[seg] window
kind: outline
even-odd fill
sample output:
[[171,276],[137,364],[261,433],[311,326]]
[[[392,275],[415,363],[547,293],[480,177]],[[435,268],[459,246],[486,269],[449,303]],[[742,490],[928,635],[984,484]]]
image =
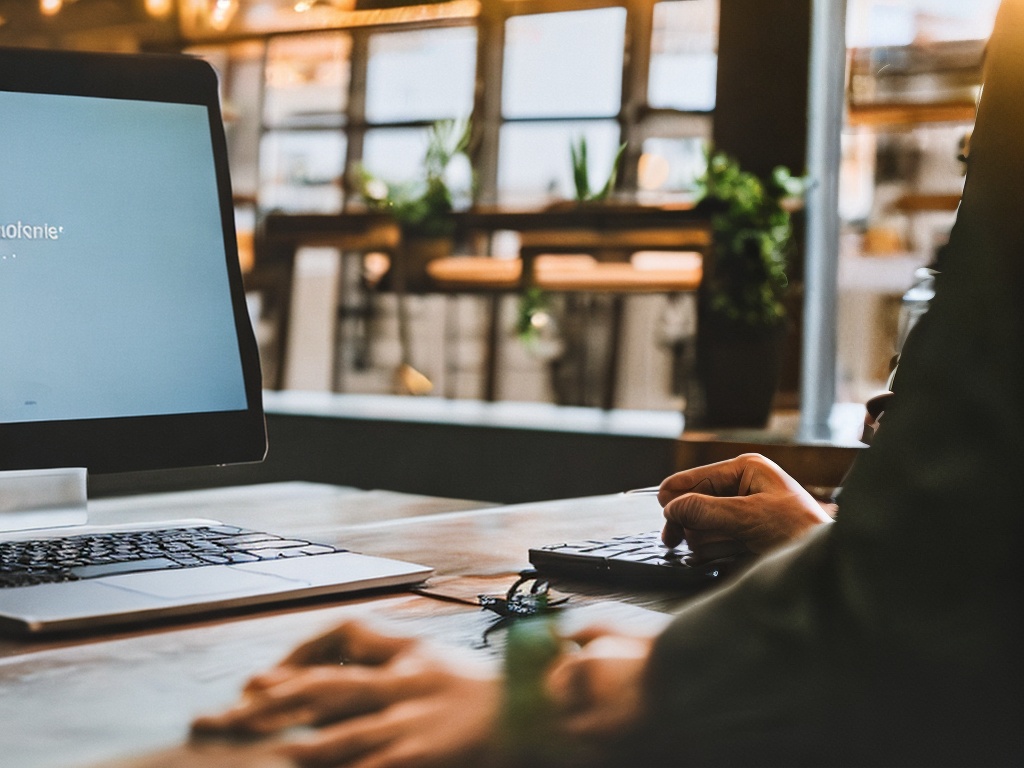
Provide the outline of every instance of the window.
[[350,76],[351,36],[341,33],[328,33],[276,38],[269,42],[265,74],[264,109],[264,124],[272,128],[295,127],[337,127],[342,123],[345,112]]
[[309,130],[301,131],[272,130],[264,134],[260,147],[260,175],[259,206],[264,211],[274,210],[291,213],[336,213],[341,210],[342,200],[341,178],[345,159],[345,135],[338,131]]
[[673,0],[657,3],[654,7],[649,79],[649,104],[654,107],[691,111],[709,111],[714,108],[717,67],[718,0]]
[[696,179],[706,171],[705,140],[700,137],[672,138],[650,138],[644,141],[638,167],[638,191],[642,193],[671,192],[684,192],[693,190]]
[[502,115],[506,118],[578,117],[585,116],[614,117],[620,109],[624,33],[626,13],[622,8],[603,9],[512,17],[507,21],[503,86]]
[[352,37],[346,33],[332,32],[279,37],[269,40],[264,73],[263,135],[259,145],[259,208],[265,211],[274,210],[292,213],[335,213],[340,211],[343,201],[341,180],[345,163],[346,135],[341,129],[347,121],[346,112],[351,74]]
[[565,199],[573,196],[570,143],[584,136],[587,141],[593,179],[608,173],[620,140],[621,130],[616,118],[621,106],[622,74],[626,12],[622,7],[519,16],[506,20],[501,110],[504,121],[500,129],[497,177],[499,199],[505,202],[536,202],[551,198]]
[[363,151],[363,164],[370,173],[391,183],[401,184],[415,176],[415,171],[423,158],[427,145],[427,130],[423,128],[394,128],[390,129],[373,129],[367,132]]
[[[394,184],[416,177],[423,154],[427,126],[436,120],[469,118],[476,107],[478,193],[482,201],[531,205],[573,197],[570,142],[586,137],[592,182],[603,184],[620,143],[629,143],[619,172],[620,186],[654,197],[689,191],[703,164],[702,144],[709,136],[714,104],[719,0],[662,0],[648,4],[608,5],[599,0],[582,9],[578,0],[549,0],[543,14],[513,3],[498,3],[499,19],[477,15],[420,23],[407,14],[394,26],[380,21],[328,31],[306,31],[281,25],[290,13],[311,24],[312,16],[281,9],[277,31],[244,43],[203,48],[230,71],[225,92],[235,190],[258,203],[259,211],[279,210],[291,213],[337,213],[347,204],[342,183],[346,169],[357,163]],[[478,62],[494,71],[476,72]]]
[[374,34],[370,39],[366,95],[366,120],[372,124],[468,117],[472,111],[476,53],[476,30],[471,27],[448,28]]
[[506,124],[501,130],[501,149],[498,172],[503,201],[509,203],[534,203],[549,198],[555,200],[573,199],[574,194],[570,148],[571,143],[582,137],[586,139],[591,182],[593,187],[600,187],[607,178],[619,144],[620,128],[614,120],[598,121],[519,122]]

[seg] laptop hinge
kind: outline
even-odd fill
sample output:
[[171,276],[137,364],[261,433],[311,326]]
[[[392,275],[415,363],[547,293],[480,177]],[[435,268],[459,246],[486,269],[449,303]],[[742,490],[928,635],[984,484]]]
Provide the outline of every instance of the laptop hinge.
[[78,525],[86,524],[87,520],[87,472],[85,468],[50,469],[0,472],[0,532]]

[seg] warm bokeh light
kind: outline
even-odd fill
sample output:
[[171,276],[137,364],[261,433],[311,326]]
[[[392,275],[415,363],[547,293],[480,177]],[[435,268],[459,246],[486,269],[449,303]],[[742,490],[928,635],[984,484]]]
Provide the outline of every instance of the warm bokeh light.
[[40,12],[45,15],[52,16],[60,12],[63,6],[63,0],[40,0]]
[[173,8],[174,0],[145,0],[145,11],[151,16],[157,18],[163,18],[169,15]]
[[238,0],[215,0],[209,15],[210,21],[210,26],[217,31],[224,31],[229,27],[238,9]]
[[638,186],[644,190],[657,190],[663,188],[669,180],[671,168],[668,160],[663,156],[651,153],[645,153],[640,156],[638,167]]

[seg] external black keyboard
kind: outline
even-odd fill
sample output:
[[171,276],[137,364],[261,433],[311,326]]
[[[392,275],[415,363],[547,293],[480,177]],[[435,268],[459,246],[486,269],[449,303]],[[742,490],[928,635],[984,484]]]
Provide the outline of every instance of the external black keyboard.
[[0,542],[0,588],[85,579],[130,572],[187,568],[218,564],[231,564],[314,555],[343,551],[331,546],[227,525],[202,526],[78,535],[56,538]]
[[698,560],[684,541],[679,547],[669,548],[662,544],[660,530],[641,534],[619,536],[602,540],[588,540],[551,545],[529,550],[529,558],[534,567],[543,573],[587,580],[597,580],[653,587],[704,586],[717,581],[735,570],[748,556],[733,555],[712,560]]

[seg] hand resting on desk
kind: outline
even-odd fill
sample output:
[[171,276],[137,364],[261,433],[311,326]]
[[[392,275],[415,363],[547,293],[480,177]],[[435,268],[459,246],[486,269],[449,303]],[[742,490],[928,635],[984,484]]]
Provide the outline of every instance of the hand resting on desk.
[[[502,759],[502,676],[499,668],[474,658],[455,657],[420,639],[382,635],[357,622],[348,622],[298,648],[274,668],[250,680],[239,702],[227,711],[197,719],[193,725],[194,736],[281,736],[275,751],[301,765],[422,768],[429,766],[491,764]],[[566,650],[554,661],[544,678],[545,693],[552,704],[559,750],[590,749],[628,728],[641,716],[641,677],[653,639],[596,628],[565,639]]]
[[815,526],[832,521],[830,517],[818,502],[797,482],[772,461],[758,454],[745,454],[735,458],[676,473],[664,480],[657,496],[664,509],[665,523],[661,537],[667,546],[676,546],[685,538],[698,557],[711,558],[735,553],[737,543],[752,553],[760,554],[798,538]]

